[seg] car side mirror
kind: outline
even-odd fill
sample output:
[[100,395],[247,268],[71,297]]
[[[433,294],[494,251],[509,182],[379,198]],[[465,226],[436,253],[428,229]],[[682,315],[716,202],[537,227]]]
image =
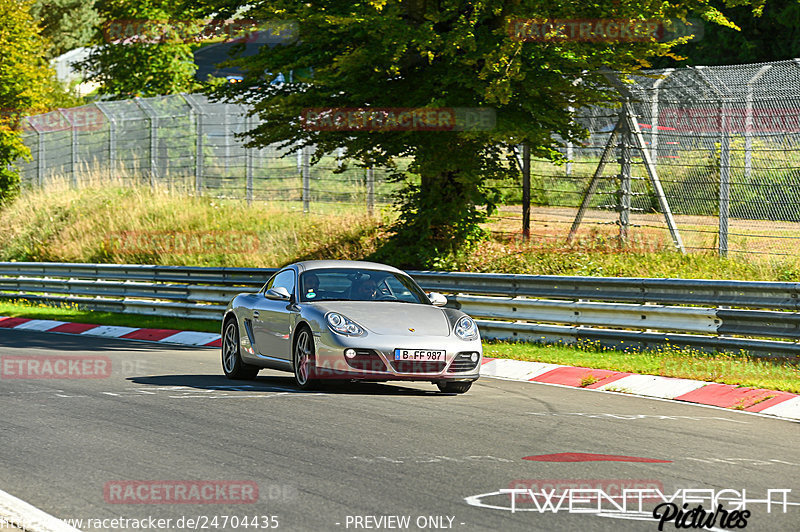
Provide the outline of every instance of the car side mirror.
[[291,296],[286,288],[281,286],[269,289],[265,293],[265,297],[272,300],[289,301],[291,298]]
[[427,294],[428,298],[434,306],[441,307],[445,306],[448,302],[446,297],[438,292],[432,292]]

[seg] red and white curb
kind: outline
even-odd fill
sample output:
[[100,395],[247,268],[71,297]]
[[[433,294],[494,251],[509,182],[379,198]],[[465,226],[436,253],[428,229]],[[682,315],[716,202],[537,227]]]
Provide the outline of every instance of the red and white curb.
[[[771,415],[794,420],[800,420],[800,395],[785,392],[685,379],[636,374],[626,372],[504,359],[484,358],[480,375],[518,381],[524,381],[618,392],[641,396],[681,401]],[[125,339],[203,347],[221,347],[221,336],[215,333],[99,325],[22,318],[0,317],[0,328],[28,330]]]
[[86,336],[93,336],[126,339],[192,346],[221,347],[221,338],[219,334],[213,333],[159,329],[126,327],[64,322],[60,321],[5,317],[0,317],[0,328],[72,334]]
[[512,380],[541,383],[627,393],[634,395],[681,401],[770,415],[800,421],[800,396],[786,392],[685,379],[636,374],[626,372],[504,359],[484,358],[480,375]]

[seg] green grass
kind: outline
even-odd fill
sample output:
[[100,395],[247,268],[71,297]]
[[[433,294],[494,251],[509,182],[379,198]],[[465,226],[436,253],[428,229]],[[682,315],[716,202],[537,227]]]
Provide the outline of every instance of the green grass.
[[595,345],[569,346],[517,343],[492,342],[484,344],[484,353],[486,357],[502,358],[577,366],[592,368],[699,380],[719,383],[800,393],[800,367],[789,362],[758,359],[743,354],[709,353],[687,348],[667,347],[651,351],[619,351],[601,348]]
[[88,323],[92,324],[149,328],[185,330],[220,333],[220,323],[216,320],[173,318],[144,315],[124,314],[108,312],[102,312],[80,309],[73,305],[65,305],[53,306],[32,303],[24,300],[0,300],[0,316],[55,320],[79,323]]

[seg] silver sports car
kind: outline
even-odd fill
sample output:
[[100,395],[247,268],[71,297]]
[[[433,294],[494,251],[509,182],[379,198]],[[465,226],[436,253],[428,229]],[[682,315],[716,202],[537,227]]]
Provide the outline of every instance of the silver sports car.
[[448,302],[442,294],[424,292],[412,278],[399,269],[377,263],[350,261],[307,261],[289,265],[274,274],[258,293],[239,294],[228,305],[222,324],[222,366],[227,377],[233,379],[253,379],[262,368],[292,371],[298,386],[307,390],[325,379],[380,381],[397,380],[420,380],[434,382],[442,392],[465,393],[479,376],[483,349],[476,323],[461,311],[442,307]]

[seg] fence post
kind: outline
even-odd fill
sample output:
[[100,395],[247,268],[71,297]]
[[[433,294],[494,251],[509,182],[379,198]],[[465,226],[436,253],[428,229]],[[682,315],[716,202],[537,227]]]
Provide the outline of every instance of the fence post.
[[522,236],[523,242],[527,242],[530,238],[530,205],[531,201],[530,194],[530,149],[528,143],[523,143],[522,146]]
[[229,109],[232,104],[222,103],[223,115],[223,122],[222,126],[224,134],[223,139],[224,145],[223,154],[223,172],[225,177],[229,177],[228,173],[230,154],[230,147],[229,136],[230,130],[229,115]]
[[[572,161],[574,156],[574,145],[571,141],[567,140],[565,143],[565,154],[567,161],[565,165],[565,176],[569,178],[572,174],[573,169],[573,165]],[[574,114],[575,110],[572,106],[568,106],[567,110],[571,117],[571,121],[574,121]]]
[[658,138],[659,118],[659,87],[675,69],[670,68],[665,71],[663,76],[655,81],[652,88],[653,90],[653,94],[651,106],[651,141],[650,154],[654,167],[657,167]]
[[745,129],[745,177],[749,178],[751,174],[752,164],[752,155],[753,103],[753,84],[759,80],[771,67],[771,65],[763,65],[757,72],[747,83],[746,102]]
[[117,129],[116,118],[107,110],[102,102],[96,102],[95,104],[104,116],[109,124],[108,155],[108,167],[109,179],[113,179],[116,166],[116,159]]
[[140,108],[147,118],[149,123],[150,159],[150,172],[149,179],[151,187],[154,187],[157,174],[157,168],[158,134],[158,122],[157,115],[148,103],[137,97],[134,100],[139,108]]
[[71,133],[70,142],[70,167],[71,183],[73,187],[78,188],[77,168],[78,146],[77,130],[76,126],[69,116],[63,112],[65,110],[60,108],[57,111],[65,121],[69,124]]
[[367,211],[369,216],[372,217],[374,214],[374,168],[371,166],[366,169],[366,193]]
[[[629,237],[629,233],[631,202],[631,165],[632,155],[631,153],[632,141],[630,128],[626,122],[623,126],[623,131],[621,136],[620,151],[620,173],[618,177],[620,181],[620,187],[618,191],[619,231],[620,246],[626,245]],[[628,106],[624,104],[622,113],[628,113]]]
[[[253,150],[256,148],[246,147],[245,145],[245,163],[246,185],[246,199],[248,205],[252,205],[254,193],[253,188],[253,170],[254,160]],[[245,128],[249,131],[252,127],[252,119],[249,115],[245,115]]]
[[310,146],[304,146],[301,150],[302,189],[303,211],[304,213],[308,213],[310,209]]
[[194,178],[195,182],[194,186],[196,195],[199,197],[202,191],[202,177],[204,160],[203,151],[204,147],[203,134],[202,108],[196,103],[191,95],[181,93],[181,95],[189,106],[195,119],[196,152]]
[[719,194],[719,225],[718,252],[721,257],[726,257],[728,253],[728,227],[730,203],[730,146],[728,102],[723,100],[720,107],[721,111],[720,122],[721,135],[720,142],[720,171]]
[[37,135],[37,182],[39,189],[43,188],[44,184],[45,161],[46,151],[46,146],[43,134],[32,120],[28,120],[28,122]]

